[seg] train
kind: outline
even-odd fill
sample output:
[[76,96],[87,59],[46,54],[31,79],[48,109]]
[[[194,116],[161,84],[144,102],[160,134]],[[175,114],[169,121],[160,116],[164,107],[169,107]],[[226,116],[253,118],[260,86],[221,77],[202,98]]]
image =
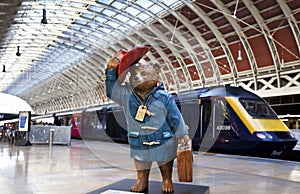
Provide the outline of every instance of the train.
[[[217,86],[196,89],[172,94],[173,97],[189,129],[189,135],[192,140],[193,151],[228,153],[232,154],[275,157],[288,155],[293,149],[298,141],[289,129],[278,117],[269,105],[261,98],[257,95],[241,87],[229,86]],[[127,138],[126,123],[123,110],[119,105],[112,103],[96,107],[88,108],[72,116],[72,133],[74,138],[80,138],[89,140],[110,141],[121,143],[128,143]]]
[[[235,154],[276,157],[288,155],[296,145],[298,141],[289,129],[278,117],[269,105],[261,98],[257,95],[241,87],[224,86],[224,87],[203,88],[189,92],[185,92],[180,94],[183,100],[177,99],[179,105],[184,104],[186,110],[194,110],[194,112],[186,115],[183,114],[188,125],[192,125],[195,130],[192,130],[193,143],[193,147],[205,151],[210,151]],[[197,103],[199,105],[195,108],[192,107]],[[199,109],[198,114],[194,114]],[[179,103],[181,100],[183,103]]]

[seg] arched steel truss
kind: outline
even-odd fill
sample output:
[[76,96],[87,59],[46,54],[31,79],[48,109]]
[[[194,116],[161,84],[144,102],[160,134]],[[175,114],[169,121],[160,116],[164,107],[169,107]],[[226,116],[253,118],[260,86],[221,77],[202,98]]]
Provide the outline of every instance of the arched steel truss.
[[[255,92],[264,97],[272,95],[287,95],[296,93],[300,87],[300,62],[299,58],[300,46],[300,2],[295,0],[249,0],[177,0],[173,1],[165,0],[55,0],[38,1],[4,0],[0,6],[8,8],[1,12],[6,20],[0,20],[2,25],[1,32],[5,32],[0,38],[0,66],[6,66],[6,72],[0,73],[0,91],[19,96],[28,102],[37,114],[74,110],[111,102],[105,97],[104,78],[104,71],[107,60],[120,49],[130,49],[137,45],[150,45],[151,49],[147,54],[147,59],[161,64],[162,69],[161,78],[170,92],[176,92],[201,87],[225,84],[239,85]],[[42,8],[48,12],[48,24],[40,24]],[[15,50],[18,45],[21,49],[21,57],[15,56]]]

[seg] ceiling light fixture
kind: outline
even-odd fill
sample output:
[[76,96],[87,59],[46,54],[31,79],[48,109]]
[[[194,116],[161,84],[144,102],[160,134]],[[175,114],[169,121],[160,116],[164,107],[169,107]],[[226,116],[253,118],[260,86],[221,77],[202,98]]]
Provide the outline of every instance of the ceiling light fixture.
[[47,24],[46,13],[46,9],[43,9],[43,16],[41,22],[43,24]]
[[281,68],[284,68],[285,67],[285,63],[284,58],[283,50],[282,48],[281,57]]
[[240,44],[239,42],[238,55],[237,60],[240,61],[242,61],[241,48]]
[[20,54],[19,49],[21,47],[17,46],[17,49],[16,56],[19,56],[17,57],[21,56],[21,52]]
[[3,65],[3,69],[2,72],[6,72],[5,67],[5,65]]

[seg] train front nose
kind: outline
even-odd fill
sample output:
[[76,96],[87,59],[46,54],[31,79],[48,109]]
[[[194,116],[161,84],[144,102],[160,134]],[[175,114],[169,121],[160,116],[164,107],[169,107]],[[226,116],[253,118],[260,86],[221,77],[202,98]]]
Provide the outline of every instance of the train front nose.
[[261,154],[264,154],[273,157],[279,156],[283,156],[287,154],[294,149],[298,141],[292,133],[288,131],[284,132],[255,132],[253,135],[257,138],[261,145],[261,151],[260,149]]

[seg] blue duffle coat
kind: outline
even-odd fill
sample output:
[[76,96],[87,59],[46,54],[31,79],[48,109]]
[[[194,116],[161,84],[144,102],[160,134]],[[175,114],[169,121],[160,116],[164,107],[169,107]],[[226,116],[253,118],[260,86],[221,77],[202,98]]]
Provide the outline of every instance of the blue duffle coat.
[[[172,97],[168,92],[164,90],[163,84],[160,84],[151,91],[144,99],[137,93],[134,94],[130,85],[121,85],[117,79],[117,70],[111,70],[105,69],[106,79],[106,91],[107,97],[111,99],[123,107],[125,116],[127,123],[128,139],[130,146],[130,154],[132,158],[142,161],[160,161],[158,162],[170,161],[176,157],[177,143],[177,138],[181,137],[188,134],[187,129],[181,114]],[[141,104],[141,101],[153,115],[150,116],[146,114],[143,121],[139,121],[135,119],[138,108]]]

